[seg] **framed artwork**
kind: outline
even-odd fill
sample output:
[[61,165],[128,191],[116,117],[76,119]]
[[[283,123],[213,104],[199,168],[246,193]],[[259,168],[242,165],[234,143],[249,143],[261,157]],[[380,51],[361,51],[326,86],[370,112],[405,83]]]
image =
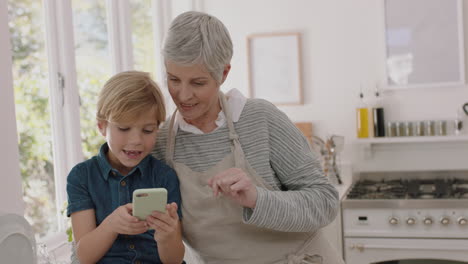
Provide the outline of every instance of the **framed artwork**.
[[301,76],[301,57],[300,34],[295,31],[290,33],[279,33],[257,34],[248,36],[247,41],[248,71],[250,96],[253,98],[260,98],[265,99],[277,105],[298,105],[303,104],[303,100]]

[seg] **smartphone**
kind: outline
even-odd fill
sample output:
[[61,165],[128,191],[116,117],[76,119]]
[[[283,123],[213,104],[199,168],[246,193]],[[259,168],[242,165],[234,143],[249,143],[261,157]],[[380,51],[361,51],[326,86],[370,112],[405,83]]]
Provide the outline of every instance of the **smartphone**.
[[148,188],[146,189],[138,189],[133,192],[133,216],[137,217],[140,220],[145,220],[147,216],[151,214],[154,211],[166,212],[167,196],[167,190],[164,188]]

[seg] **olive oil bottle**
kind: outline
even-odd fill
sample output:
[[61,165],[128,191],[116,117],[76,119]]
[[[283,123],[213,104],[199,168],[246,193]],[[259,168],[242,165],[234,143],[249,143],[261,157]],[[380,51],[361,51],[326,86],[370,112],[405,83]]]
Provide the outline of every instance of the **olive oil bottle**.
[[360,102],[356,110],[356,117],[357,137],[360,138],[368,138],[369,136],[369,121],[370,123],[369,114],[369,110],[367,106],[364,101],[364,96],[362,90],[359,95],[360,97]]

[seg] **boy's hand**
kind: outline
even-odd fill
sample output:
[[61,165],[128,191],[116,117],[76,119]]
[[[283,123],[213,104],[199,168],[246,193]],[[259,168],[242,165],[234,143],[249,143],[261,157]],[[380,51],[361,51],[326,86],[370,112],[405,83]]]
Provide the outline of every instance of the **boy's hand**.
[[148,230],[148,224],[144,221],[139,221],[137,217],[132,216],[133,204],[129,203],[116,208],[109,216],[108,215],[102,223],[106,225],[106,229],[114,233],[120,234],[133,235],[144,233]]
[[158,243],[163,242],[170,240],[175,237],[176,237],[179,223],[179,218],[177,212],[178,207],[176,203],[172,202],[171,204],[167,204],[165,213],[154,211],[151,215],[146,218],[146,220],[149,226],[155,229],[154,238]]

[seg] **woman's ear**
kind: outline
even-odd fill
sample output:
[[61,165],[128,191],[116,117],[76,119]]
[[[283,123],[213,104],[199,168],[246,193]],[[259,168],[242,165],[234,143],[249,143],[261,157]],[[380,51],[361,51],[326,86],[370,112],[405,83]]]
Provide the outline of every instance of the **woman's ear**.
[[224,68],[223,73],[221,84],[224,83],[224,82],[226,79],[230,71],[231,67],[231,65],[230,64],[226,64]]
[[97,125],[99,130],[101,134],[101,135],[105,137],[106,135],[107,121],[105,121],[99,120],[98,122],[97,120]]

